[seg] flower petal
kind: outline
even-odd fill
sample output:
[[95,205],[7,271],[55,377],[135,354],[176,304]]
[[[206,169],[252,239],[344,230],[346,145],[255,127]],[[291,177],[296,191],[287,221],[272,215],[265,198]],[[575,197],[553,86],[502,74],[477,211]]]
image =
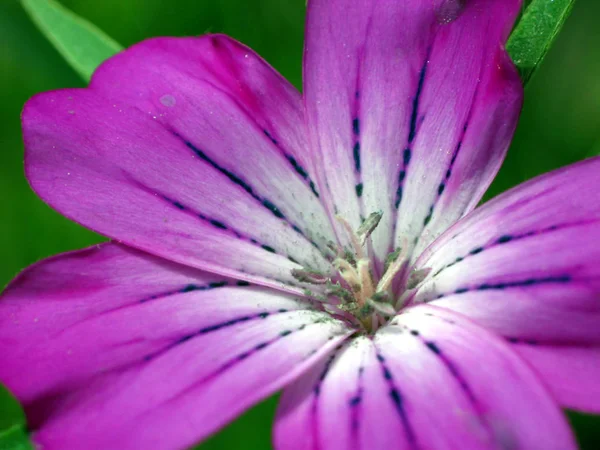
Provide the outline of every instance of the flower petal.
[[516,71],[502,47],[522,2],[518,0],[434,0],[430,1],[360,0],[311,0],[308,4],[304,89],[309,129],[319,162],[321,185],[329,187],[323,194],[331,212],[344,216],[355,227],[363,217],[380,210],[384,212],[382,221],[373,235],[375,253],[380,260],[393,248],[399,246],[422,249],[453,222],[475,206],[500,166],[516,124],[522,96],[522,88]]
[[[539,350],[522,350],[523,354],[540,373],[554,392],[578,392],[572,400],[562,394],[557,396],[564,405],[597,411],[600,406],[600,396],[588,395],[589,383],[572,382],[568,388],[563,387],[565,376],[554,371],[569,371],[580,365],[590,368],[595,357],[595,366],[600,366],[600,251],[600,157],[581,162],[534,179],[498,197],[466,217],[437,240],[417,262],[418,267],[432,267],[432,275],[417,292],[414,302],[430,302],[460,312],[514,342],[539,347]],[[547,363],[553,352],[557,362],[565,358],[560,370]],[[579,354],[583,361],[575,363]],[[586,406],[582,408],[582,397]]]
[[97,70],[89,89],[64,90],[38,95],[27,103],[23,116],[27,174],[33,188],[45,201],[68,217],[103,234],[168,259],[221,274],[255,280],[272,286],[293,281],[289,271],[301,264],[318,270],[328,267],[321,249],[334,237],[308,167],[301,95],[249,49],[221,35],[196,38],[160,38],[143,42],[110,59]]
[[512,345],[513,349],[535,369],[541,375],[554,396],[562,406],[569,408],[596,414],[600,414],[600,353],[600,346],[584,347],[557,345],[534,345],[524,342],[517,342]]
[[556,450],[576,449],[576,445],[565,417],[528,366],[503,342],[459,315],[432,306],[419,306],[406,311],[377,333],[374,339],[359,338],[303,375],[299,381],[285,390],[278,413],[275,434],[276,449],[285,450],[323,449],[327,450],[387,448],[392,449],[507,449],[512,448]]
[[169,449],[189,446],[213,432],[248,407],[280,388],[337,344],[347,332],[342,324],[322,313],[309,310],[304,302],[274,291],[183,267],[119,245],[107,244],[46,260],[25,271],[9,286],[0,299],[0,378],[23,403],[34,432],[34,441],[47,449],[102,448],[136,449],[141,448]]
[[600,305],[598,301],[600,294],[600,231],[600,158],[593,158],[539,177],[509,191],[486,204],[459,222],[432,245],[417,262],[417,267],[428,267],[432,269],[430,276],[419,289],[415,298],[416,302],[434,301],[439,305],[456,310],[473,318],[487,327],[510,338],[569,344],[600,344]]

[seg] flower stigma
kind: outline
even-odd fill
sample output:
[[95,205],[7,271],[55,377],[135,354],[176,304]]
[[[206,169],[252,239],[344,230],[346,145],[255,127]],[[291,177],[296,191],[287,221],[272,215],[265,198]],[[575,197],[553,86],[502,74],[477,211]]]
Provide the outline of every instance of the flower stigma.
[[389,254],[385,261],[382,276],[376,277],[374,269],[374,263],[365,250],[365,245],[381,220],[383,212],[372,212],[355,231],[347,220],[338,215],[336,219],[349,237],[349,247],[343,247],[330,242],[329,247],[336,255],[332,262],[332,274],[326,274],[309,268],[293,269],[292,274],[295,279],[303,283],[314,285],[315,289],[305,289],[305,296],[322,303],[325,309],[335,315],[350,321],[363,332],[369,334],[375,332],[409,302],[412,293],[432,270],[427,268],[417,270],[409,268],[410,260],[407,242]]

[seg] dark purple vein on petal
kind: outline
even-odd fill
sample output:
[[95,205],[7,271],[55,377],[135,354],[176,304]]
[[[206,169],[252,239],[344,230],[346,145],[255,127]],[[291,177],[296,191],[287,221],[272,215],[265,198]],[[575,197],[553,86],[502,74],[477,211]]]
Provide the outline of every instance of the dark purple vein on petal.
[[434,299],[439,299],[453,295],[458,295],[478,291],[501,290],[516,288],[524,288],[536,286],[544,284],[566,284],[572,282],[573,280],[572,276],[568,274],[562,274],[543,277],[534,277],[517,280],[494,283],[485,283],[457,288],[452,292],[438,294]]
[[468,258],[501,245],[552,232],[580,226],[590,225],[599,222],[598,218],[589,220],[583,220],[575,222],[570,222],[550,226],[543,228],[520,233],[504,234],[483,245],[473,247],[468,253],[458,257],[453,261],[443,266],[434,273],[433,277],[437,276],[447,269],[459,263]]
[[307,183],[311,191],[316,198],[321,198],[316,188],[316,186],[312,178],[309,174],[306,168],[300,164],[294,156],[286,151],[281,145],[278,140],[274,137],[272,133],[265,129],[263,129],[263,133],[269,140],[280,152],[292,167],[297,174]]
[[[438,185],[437,194],[432,204],[431,204],[427,214],[423,221],[421,233],[416,238],[414,244],[416,246],[422,235],[423,230],[425,229],[432,219],[435,209],[438,203],[445,191],[446,186],[452,175],[455,163],[462,147],[468,127],[474,112],[474,107],[479,97],[480,93],[481,82],[478,81],[471,102],[465,123],[464,124],[457,144],[453,152],[450,162],[441,182]],[[483,70],[486,65],[482,64],[480,68],[478,80],[482,78],[483,74]],[[482,56],[483,61],[485,58],[485,52]]]
[[220,221],[218,221],[192,209],[180,202],[171,198],[157,190],[151,188],[129,176],[128,175],[129,180],[137,185],[142,190],[160,198],[182,212],[202,221],[221,231],[232,235],[238,239],[252,244],[259,247],[268,252],[281,255],[277,250],[270,246],[259,242],[255,239],[245,235],[232,227]]
[[321,446],[319,438],[319,427],[318,412],[321,389],[325,379],[335,359],[344,345],[344,341],[335,348],[333,353],[328,357],[323,369],[320,374],[312,390],[313,396],[312,396],[310,412],[310,424],[313,436],[313,445],[312,450],[320,450]]
[[427,51],[427,55],[419,73],[419,77],[416,91],[413,97],[412,108],[409,125],[409,130],[407,139],[407,143],[402,153],[402,163],[397,178],[397,186],[394,207],[398,209],[402,200],[404,183],[409,165],[412,157],[412,146],[418,131],[418,123],[420,98],[422,93],[426,77],[429,60],[431,52],[431,46]]
[[534,346],[538,345],[540,343],[536,340],[532,339],[519,338],[513,337],[508,337],[504,336],[504,337],[508,343],[513,344],[521,344],[525,345]]
[[251,185],[233,172],[219,165],[204,152],[188,140],[175,130],[170,130],[172,134],[183,142],[196,156],[219,172],[227,177],[233,183],[243,189],[246,193],[274,215],[274,216],[288,224],[293,230],[309,242],[309,243],[323,254],[317,243],[308,238],[304,232],[295,224],[290,221],[283,213],[277,205],[276,205],[268,198],[259,196]]
[[415,433],[410,422],[405,408],[403,395],[396,385],[395,381],[383,355],[378,350],[376,356],[382,371],[382,375],[387,383],[389,390],[388,395],[394,406],[395,411],[396,411],[403,426],[404,433],[411,450],[415,450],[419,449],[417,442]]
[[357,388],[354,395],[349,399],[350,415],[350,420],[351,440],[355,443],[355,447],[358,447],[359,432],[360,424],[360,412],[363,399],[364,387],[364,359],[365,355],[364,354],[358,370],[357,379]]
[[[351,125],[352,147],[352,154],[354,166],[355,178],[355,188],[358,198],[362,195],[361,153],[361,133],[362,129],[361,125],[362,113],[361,108],[362,106],[361,91],[362,69],[365,50],[364,44],[355,51],[357,52],[356,59],[357,59],[355,71],[356,75],[354,83],[354,95],[349,98],[352,121]],[[365,40],[366,41],[370,32],[371,24],[371,17],[367,25]]]
[[[308,173],[305,167],[301,166],[291,153],[286,150],[267,128],[273,129],[274,128],[268,120],[267,113],[264,118],[267,124],[260,124],[256,116],[235,96],[230,92],[205,78],[200,78],[200,80],[225,96],[237,106],[240,112],[244,114],[255,126],[258,130],[262,130],[264,134],[275,146],[279,152],[291,165],[295,171],[307,184],[315,197],[319,198],[319,194],[312,178]],[[254,92],[248,86],[243,83],[244,76],[240,72],[235,62],[235,57],[228,47],[221,45],[218,39],[212,38],[211,42],[214,48],[219,51],[220,55],[227,58],[225,62],[245,91],[255,97]],[[218,77],[211,69],[210,65],[205,64],[205,67],[213,76]],[[197,75],[193,73],[187,73],[188,76],[198,79]]]
[[[438,344],[430,340],[425,339],[418,330],[405,326],[396,324],[392,326],[399,326],[408,332],[438,358],[446,368],[451,375],[457,382],[463,392],[479,415],[481,412],[481,408],[474,395],[472,390],[458,370],[455,364],[443,353]],[[432,314],[428,315],[438,318]]]
[[[431,205],[426,216],[423,221],[422,230],[424,230],[430,222],[433,216],[435,209],[445,190],[445,188],[452,174],[455,162],[460,152],[465,135],[468,128],[468,120],[463,127],[462,133],[452,155],[448,168],[445,173],[442,181],[438,184],[437,195],[434,201]],[[417,244],[422,232],[417,237],[415,244]],[[473,103],[470,108],[473,109]]]
[[[485,419],[484,410],[474,394],[473,391],[453,361],[445,354],[437,343],[431,340],[425,339],[418,330],[410,328],[406,326],[395,324],[391,326],[398,326],[409,332],[417,340],[442,363],[448,372],[456,382],[476,413],[478,419],[482,426],[490,436],[493,436],[493,431]],[[427,314],[440,319],[440,318],[430,313]]]
[[[247,322],[264,320],[274,315],[281,314],[289,312],[289,310],[281,308],[283,309],[261,311],[260,313],[251,314],[239,316],[225,321],[218,322],[214,324],[205,326],[194,332],[185,335],[173,340],[172,342],[156,352],[148,355],[143,358],[144,361],[150,361],[174,348],[191,340],[197,337]],[[262,348],[255,348],[252,350],[260,350]]]
[[223,287],[242,286],[249,286],[250,283],[243,281],[232,282],[223,280],[221,281],[215,281],[205,284],[188,284],[183,287],[147,296],[137,301],[140,303],[145,303],[150,301],[164,298],[180,294],[189,293],[189,292],[206,291]]
[[[157,407],[175,400],[186,394],[200,385],[210,381],[220,375],[252,356],[293,334],[300,332],[311,325],[319,324],[321,322],[312,322],[298,326],[294,329],[286,329],[280,332],[273,338],[259,343],[252,348],[229,359],[214,371],[198,380],[190,386],[163,402],[161,405],[157,405]],[[330,341],[341,334],[331,334],[327,340]],[[316,352],[309,352],[304,360],[312,356]],[[242,318],[242,322],[247,320]],[[187,338],[186,342],[191,340]]]
[[154,294],[148,295],[140,299],[112,308],[104,310],[92,316],[86,317],[69,325],[68,329],[78,326],[86,322],[98,319],[100,317],[108,315],[117,311],[122,311],[144,303],[196,291],[206,291],[223,287],[242,287],[249,286],[251,283],[241,280],[239,281],[215,281],[205,284],[188,284],[177,289],[173,289]]

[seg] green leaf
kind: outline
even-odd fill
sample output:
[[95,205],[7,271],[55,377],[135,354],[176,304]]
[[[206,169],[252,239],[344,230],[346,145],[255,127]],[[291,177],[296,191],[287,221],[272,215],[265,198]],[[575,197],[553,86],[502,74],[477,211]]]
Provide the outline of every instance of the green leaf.
[[528,82],[546,55],[570,13],[575,0],[531,0],[510,37],[507,44],[507,50],[518,69],[524,84]]
[[0,450],[29,450],[33,448],[28,439],[25,428],[26,424],[25,416],[17,400],[11,395],[7,389],[0,385]]
[[102,62],[122,49],[120,45],[92,24],[71,12],[54,0],[22,0],[22,4],[36,25],[72,67],[84,80],[89,81],[93,72]]

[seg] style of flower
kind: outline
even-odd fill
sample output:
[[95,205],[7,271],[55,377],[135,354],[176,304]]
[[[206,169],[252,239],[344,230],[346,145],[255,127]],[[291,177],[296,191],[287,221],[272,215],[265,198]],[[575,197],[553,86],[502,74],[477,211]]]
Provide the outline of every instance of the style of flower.
[[520,9],[519,0],[309,0],[307,16],[303,96],[248,48],[223,35],[147,40],[108,60],[97,70],[88,89],[69,89],[39,94],[27,103],[23,115],[27,176],[35,192],[62,214],[115,241],[44,260],[24,271],[7,287],[0,301],[0,378],[24,404],[35,443],[46,449],[177,449],[196,444],[257,402],[285,387],[274,427],[274,446],[281,450],[571,449],[577,447],[560,406],[600,413],[600,158],[590,159],[534,179],[475,209],[502,161],[515,128],[522,99],[522,85],[502,46]]

